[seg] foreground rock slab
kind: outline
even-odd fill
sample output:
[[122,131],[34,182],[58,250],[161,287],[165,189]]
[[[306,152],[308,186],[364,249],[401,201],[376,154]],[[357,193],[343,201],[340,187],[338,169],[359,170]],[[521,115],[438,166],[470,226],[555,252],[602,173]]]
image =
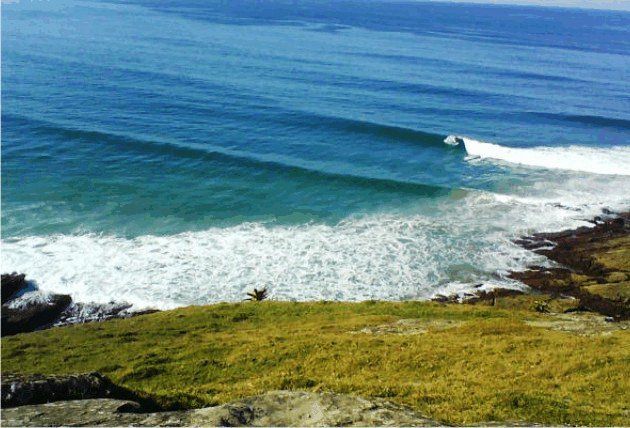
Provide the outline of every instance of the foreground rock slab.
[[348,395],[325,393],[277,391],[248,398],[221,406],[193,411],[190,419],[193,425],[215,425],[280,426],[439,426],[437,422],[426,418],[411,409],[393,404],[383,400],[362,398]]
[[132,401],[109,399],[92,399],[65,401],[3,409],[2,414],[2,426],[9,426],[160,426],[440,426],[437,422],[426,418],[411,409],[376,399],[366,399],[340,394],[282,391],[274,391],[262,395],[250,397],[220,406],[192,410],[146,413],[133,412],[140,407]]
[[152,400],[138,396],[134,392],[114,384],[106,377],[96,372],[71,375],[15,375],[8,373],[2,374],[1,391],[1,401],[3,413],[12,407],[19,406],[45,404],[50,402],[79,399],[109,398],[116,399],[133,400],[142,404],[143,408],[153,410],[159,408]]

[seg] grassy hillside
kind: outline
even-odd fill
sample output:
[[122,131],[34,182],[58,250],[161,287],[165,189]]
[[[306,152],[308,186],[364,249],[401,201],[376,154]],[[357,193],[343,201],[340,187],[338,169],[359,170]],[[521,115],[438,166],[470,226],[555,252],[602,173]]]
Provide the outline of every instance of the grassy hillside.
[[445,423],[470,424],[475,422],[520,420],[552,424],[619,425],[628,424],[630,396],[630,334],[627,323],[606,323],[594,315],[542,314],[530,309],[537,305],[531,295],[499,300],[496,306],[448,305],[426,302],[302,303],[280,302],[253,302],[184,308],[127,319],[47,330],[2,339],[2,372],[56,374],[99,371],[118,383],[156,398],[167,407],[196,407],[226,402],[237,398],[278,389],[328,391],[372,397],[385,397],[394,402],[406,404]]

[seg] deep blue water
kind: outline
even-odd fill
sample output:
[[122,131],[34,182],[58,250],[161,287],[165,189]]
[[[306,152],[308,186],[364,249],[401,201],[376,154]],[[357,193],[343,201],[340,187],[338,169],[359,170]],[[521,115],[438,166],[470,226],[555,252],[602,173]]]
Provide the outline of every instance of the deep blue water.
[[[503,272],[536,259],[509,242],[520,233],[571,226],[602,209],[628,207],[630,190],[630,13],[573,9],[382,1],[284,1],[140,0],[120,2],[59,0],[2,4],[2,212],[3,270],[25,270],[46,290],[71,290],[76,298],[86,300],[126,299],[138,304],[169,305],[236,299],[255,284],[268,284],[276,298],[305,299],[423,298],[444,290],[461,290],[477,282],[506,284]],[[443,143],[448,135],[466,136],[468,142],[454,146]]]

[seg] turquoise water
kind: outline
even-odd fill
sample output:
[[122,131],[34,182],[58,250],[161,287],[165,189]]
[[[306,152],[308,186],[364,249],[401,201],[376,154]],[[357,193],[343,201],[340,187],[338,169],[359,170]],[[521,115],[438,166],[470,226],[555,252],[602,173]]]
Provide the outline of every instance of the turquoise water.
[[[630,201],[630,14],[625,12],[387,1],[221,1],[201,0],[106,2],[64,1],[3,3],[2,24],[2,270],[23,270],[45,291],[64,291],[83,301],[127,300],[138,305],[168,306],[239,299],[247,289],[268,284],[275,299],[387,299],[428,298],[436,293],[468,290],[474,284],[520,286],[504,278],[505,272],[542,260],[510,243],[518,234],[574,226],[603,209],[626,209]],[[456,146],[443,142],[451,135],[464,136]]]

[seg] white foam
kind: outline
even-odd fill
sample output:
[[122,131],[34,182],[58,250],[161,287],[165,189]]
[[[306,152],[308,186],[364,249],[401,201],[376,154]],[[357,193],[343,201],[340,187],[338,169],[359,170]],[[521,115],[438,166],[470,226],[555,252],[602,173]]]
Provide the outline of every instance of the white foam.
[[171,308],[182,305],[241,300],[254,287],[269,286],[271,298],[287,300],[307,300],[424,299],[439,294],[451,294],[472,291],[475,285],[513,287],[518,286],[503,275],[508,271],[522,269],[531,264],[545,264],[545,259],[515,245],[511,240],[523,234],[588,225],[584,220],[601,213],[602,208],[626,211],[630,205],[630,180],[625,176],[574,173],[558,171],[526,175],[521,186],[510,186],[506,195],[469,190],[463,197],[456,191],[453,196],[420,202],[418,208],[403,212],[351,217],[335,225],[317,224],[282,226],[251,223],[166,236],[143,236],[135,238],[89,234],[38,236],[4,239],[2,243],[2,270],[23,272],[36,282],[41,292],[68,293],[78,302],[130,302],[138,309],[145,307]]
[[269,286],[273,298],[305,300],[317,299],[346,300],[421,298],[433,295],[435,285],[456,279],[461,282],[473,282],[491,277],[497,268],[517,268],[532,257],[503,238],[491,235],[477,236],[470,233],[463,217],[458,224],[447,224],[437,219],[420,216],[381,215],[347,220],[335,225],[314,224],[288,227],[268,227],[262,224],[245,224],[228,228],[218,228],[169,236],[144,236],[133,239],[96,235],[33,237],[3,242],[3,269],[27,272],[46,291],[70,293],[77,301],[126,301],[139,306],[170,307],[185,304],[241,300],[252,287]]
[[621,147],[599,148],[582,146],[552,147],[515,148],[479,141],[464,137],[459,137],[450,135],[443,141],[447,144],[456,145],[463,141],[468,155],[474,158],[493,159],[523,165],[542,168],[586,172],[596,174],[630,176],[630,147]]
[[[254,287],[269,286],[271,298],[287,300],[307,300],[424,299],[446,290],[453,292],[470,289],[477,283],[514,287],[514,283],[502,277],[505,271],[523,269],[527,264],[544,264],[544,259],[513,244],[510,240],[522,233],[582,225],[581,219],[597,212],[597,204],[567,208],[544,198],[520,197],[471,191],[465,198],[436,200],[427,214],[386,214],[349,218],[336,225],[312,224],[293,226],[272,226],[256,223],[167,236],[144,236],[132,238],[93,234],[37,236],[4,240],[2,246],[2,270],[25,272],[45,292],[69,293],[75,301],[105,303],[112,300],[133,303],[136,309],[146,307],[170,308],[181,305],[240,300]],[[623,190],[623,186],[607,179],[586,183],[588,187],[605,185]]]

